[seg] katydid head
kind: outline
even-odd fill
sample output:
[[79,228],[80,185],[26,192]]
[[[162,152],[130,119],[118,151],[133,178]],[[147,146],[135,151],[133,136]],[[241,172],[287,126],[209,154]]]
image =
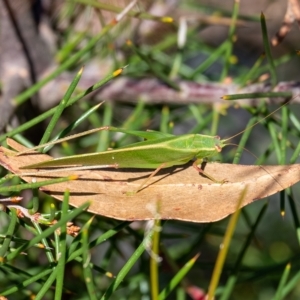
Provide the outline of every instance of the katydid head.
[[219,136],[209,136],[205,135],[195,134],[196,135],[192,135],[193,139],[190,139],[190,144],[186,146],[190,149],[198,150],[195,156],[198,158],[210,157],[214,156],[221,151],[224,146]]

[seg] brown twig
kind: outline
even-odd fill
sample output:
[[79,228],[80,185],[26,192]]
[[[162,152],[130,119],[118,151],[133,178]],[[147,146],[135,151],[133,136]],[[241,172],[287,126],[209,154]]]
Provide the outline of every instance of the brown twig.
[[294,22],[297,21],[297,22],[300,27],[300,6],[298,0],[288,0],[286,13],[285,14],[282,24],[279,30],[276,34],[272,39],[271,42],[273,46],[277,46],[285,37],[290,30]]

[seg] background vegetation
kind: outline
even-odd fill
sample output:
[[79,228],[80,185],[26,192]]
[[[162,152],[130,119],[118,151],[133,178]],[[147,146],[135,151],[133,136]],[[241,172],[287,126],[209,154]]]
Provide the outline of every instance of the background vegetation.
[[[163,299],[203,299],[208,291],[218,299],[296,299],[300,298],[299,245],[299,190],[297,186],[243,208],[238,219],[234,220],[237,215],[217,222],[201,224],[178,221],[156,221],[161,231],[146,231],[146,222],[123,222],[84,212],[86,205],[76,209],[68,205],[68,193],[62,203],[33,188],[22,191],[19,185],[25,184],[21,179],[8,177],[5,169],[1,168],[1,193],[5,198],[20,195],[24,198],[22,205],[31,213],[39,212],[38,222],[20,216],[20,212],[4,202],[0,216],[0,258],[0,294],[10,299]],[[266,80],[276,84],[283,80],[296,80],[298,59],[292,39],[284,40],[278,48],[271,48],[269,57],[261,56],[263,52],[269,53],[266,43],[279,27],[268,32],[261,29],[260,11],[254,4],[250,10],[236,2],[222,8],[195,1],[183,1],[177,5],[142,2],[134,8],[135,18],[129,14],[118,24],[110,23],[116,15],[111,3],[87,1],[64,1],[49,7],[45,12],[55,36],[55,52],[56,70],[76,72],[66,80],[71,84],[74,74],[85,64],[82,80],[93,86],[100,80],[114,80],[113,72],[127,65],[121,76],[142,80],[149,78],[158,78],[162,87],[175,85],[184,81],[199,83],[216,83],[216,88],[225,82],[234,83],[241,87]],[[79,95],[76,103],[64,109],[46,138],[45,134],[52,113],[28,100],[39,88],[39,83],[15,98],[21,110],[34,108],[32,115],[16,112],[18,124],[13,130],[11,123],[7,128],[9,132],[2,135],[2,144],[8,134],[28,147],[53,138],[71,124],[76,127],[72,133],[107,125],[136,130],[150,129],[177,134],[190,132],[229,137],[244,129],[251,118],[262,118],[284,102],[270,104],[262,99],[252,104],[237,107],[219,103],[207,104],[204,98],[199,98],[198,103],[168,102],[151,103],[151,91],[147,96],[150,100],[145,103],[140,91],[136,91],[137,98],[125,101],[111,101],[96,94],[85,98],[80,93],[87,90],[80,80],[74,95]],[[298,158],[299,124],[296,112],[288,105],[255,127],[245,147],[255,155],[245,154],[237,163],[256,164],[281,164],[296,163]],[[54,157],[105,150],[109,147],[118,147],[133,142],[132,138],[113,133],[101,132],[56,146],[49,152]],[[277,16],[272,4],[265,3],[264,11],[267,25],[276,21],[280,24],[283,16]],[[183,16],[187,22],[186,41],[178,46],[178,32]],[[215,268],[221,244],[230,247],[224,264]],[[214,160],[232,162],[237,151],[233,146]],[[108,101],[97,110],[87,115],[83,115],[102,99]],[[69,227],[73,236],[67,235],[66,222],[71,221],[80,229],[78,236],[75,227]],[[231,240],[224,244],[223,237],[231,230],[235,231]],[[144,241],[155,236],[152,248]],[[50,113],[37,124],[34,119],[42,115]],[[114,3],[117,8],[124,8],[127,3]],[[5,190],[8,186],[17,186],[13,192]],[[57,73],[53,73],[54,80],[61,80]],[[158,262],[155,252],[164,260]],[[60,222],[51,227],[53,219]],[[238,143],[241,137],[236,137],[233,142]],[[217,280],[218,270],[222,276]],[[61,228],[59,234],[54,227]]]

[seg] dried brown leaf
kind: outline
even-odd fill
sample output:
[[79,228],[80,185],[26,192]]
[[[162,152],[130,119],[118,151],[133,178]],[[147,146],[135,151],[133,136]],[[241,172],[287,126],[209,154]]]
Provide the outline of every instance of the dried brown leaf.
[[[254,201],[271,195],[291,186],[300,180],[300,164],[280,166],[252,166],[212,163],[208,163],[205,168],[206,172],[218,179],[226,179],[227,183],[221,184],[214,183],[198,174],[192,166],[163,169],[151,180],[151,184],[136,194],[128,196],[126,192],[135,190],[145,178],[150,175],[151,171],[127,170],[96,170],[74,171],[81,177],[77,180],[48,186],[40,189],[57,199],[62,200],[65,189],[70,189],[70,204],[76,207],[89,200],[93,201],[88,211],[104,216],[124,220],[146,220],[155,218],[155,209],[158,201],[160,209],[159,213],[162,219],[173,219],[197,222],[212,222],[223,218],[235,211],[241,193],[247,186],[247,191],[242,207]],[[48,155],[40,154],[36,152],[19,156],[13,156],[14,152],[0,146],[0,164],[13,173],[20,174],[25,170],[18,170],[22,166],[50,159]],[[37,176],[20,176],[26,181],[30,183],[34,177],[37,181],[69,175],[75,172],[64,172],[41,174]],[[18,151],[26,150],[26,148],[9,138],[7,143],[14,149]]]

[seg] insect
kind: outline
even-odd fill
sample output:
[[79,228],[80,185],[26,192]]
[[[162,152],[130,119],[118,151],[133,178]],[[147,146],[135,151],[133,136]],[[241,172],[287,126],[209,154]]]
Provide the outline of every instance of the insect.
[[[213,181],[221,184],[225,182],[224,180],[217,180],[213,177],[205,172],[200,166],[204,159],[216,156],[228,143],[233,137],[226,139],[222,139],[218,136],[213,136],[197,134],[186,134],[178,136],[170,134],[154,131],[134,131],[107,126],[92,130],[55,141],[57,143],[97,131],[106,130],[128,134],[147,139],[144,141],[135,143],[115,149],[102,152],[85,154],[52,159],[47,161],[22,167],[22,169],[33,169],[62,168],[63,171],[67,167],[72,167],[73,169],[118,168],[132,168],[155,169],[150,175],[139,187],[135,192],[139,191],[146,185],[147,181],[163,168],[167,168],[178,165],[182,165],[194,159],[193,167],[199,172]],[[280,107],[262,119],[264,119],[268,117],[282,107]],[[51,142],[31,149],[40,148],[52,143]],[[244,130],[248,130],[257,124],[257,123]],[[234,137],[240,134],[238,132]],[[18,155],[25,153],[21,152]]]

